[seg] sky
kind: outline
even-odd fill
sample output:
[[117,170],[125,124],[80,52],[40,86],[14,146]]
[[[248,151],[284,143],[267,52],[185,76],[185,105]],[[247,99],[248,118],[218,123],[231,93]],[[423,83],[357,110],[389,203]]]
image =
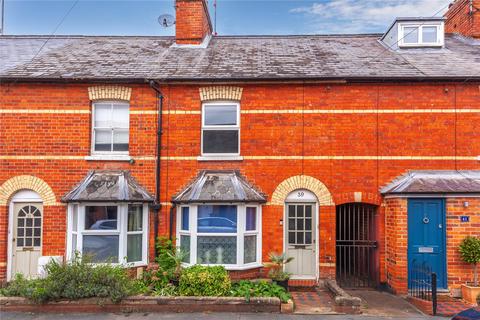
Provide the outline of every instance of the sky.
[[[442,15],[452,0],[318,0],[314,1],[300,0],[217,0],[217,19],[216,28],[219,35],[292,34],[383,33],[395,17]],[[75,0],[5,0],[5,34],[108,35],[174,35],[174,26],[165,29],[157,23],[158,16],[162,14],[174,14],[174,0],[106,0],[102,1],[90,0],[79,0],[75,5]],[[209,0],[210,14],[214,17],[213,0]]]

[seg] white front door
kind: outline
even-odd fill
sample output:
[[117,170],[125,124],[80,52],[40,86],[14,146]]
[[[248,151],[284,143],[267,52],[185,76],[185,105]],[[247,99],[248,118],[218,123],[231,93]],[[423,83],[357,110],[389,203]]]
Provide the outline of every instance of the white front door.
[[21,273],[27,277],[35,277],[37,273],[38,260],[41,255],[42,231],[42,219],[43,207],[41,203],[14,203],[13,208],[13,226],[12,249],[12,277],[17,273]]
[[288,257],[294,257],[293,261],[286,265],[286,271],[292,274],[291,278],[312,279],[316,278],[316,234],[315,230],[316,222],[315,203],[286,203],[285,232],[285,239],[286,253]]

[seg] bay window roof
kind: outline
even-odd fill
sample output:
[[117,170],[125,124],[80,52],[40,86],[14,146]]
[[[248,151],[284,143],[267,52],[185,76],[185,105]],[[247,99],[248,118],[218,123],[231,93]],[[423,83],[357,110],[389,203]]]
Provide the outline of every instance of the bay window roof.
[[171,200],[175,203],[223,203],[230,203],[234,202],[247,203],[266,203],[266,196],[251,184],[237,171],[232,170],[222,171],[215,171],[205,170],[200,172],[196,179],[192,182]]
[[379,191],[383,194],[410,194],[433,193],[480,193],[480,170],[460,170],[456,171],[452,170],[419,170],[415,171],[411,171],[397,178]]
[[62,198],[62,202],[112,202],[153,202],[154,198],[147,190],[136,181],[129,171],[125,170],[92,170],[69,192]]

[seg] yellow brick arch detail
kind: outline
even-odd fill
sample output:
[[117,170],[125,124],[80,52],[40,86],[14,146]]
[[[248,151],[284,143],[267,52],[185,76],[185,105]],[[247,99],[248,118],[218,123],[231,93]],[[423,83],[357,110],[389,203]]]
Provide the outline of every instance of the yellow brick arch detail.
[[331,194],[326,186],[319,180],[310,176],[302,175],[297,175],[289,178],[280,183],[277,187],[272,195],[270,204],[275,205],[283,205],[288,195],[292,192],[299,189],[305,189],[313,192],[316,196],[319,202],[319,206],[330,206],[335,205]]
[[50,205],[57,205],[56,200],[55,194],[51,188],[46,182],[39,178],[34,176],[26,175],[19,175],[11,178],[5,181],[0,187],[0,205],[7,205],[10,199],[16,192],[24,189],[28,189],[37,192],[43,200],[43,205],[47,206]]

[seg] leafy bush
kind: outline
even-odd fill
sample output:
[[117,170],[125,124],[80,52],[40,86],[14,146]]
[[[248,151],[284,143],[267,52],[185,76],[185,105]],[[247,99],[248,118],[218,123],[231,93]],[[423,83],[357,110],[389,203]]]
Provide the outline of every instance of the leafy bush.
[[289,293],[282,287],[274,283],[271,283],[264,280],[256,282],[244,280],[232,284],[231,295],[237,297],[245,297],[247,301],[252,297],[277,297],[283,302],[287,302],[291,297]]
[[70,263],[59,263],[53,260],[46,265],[47,276],[43,279],[26,280],[22,275],[17,275],[13,281],[4,289],[2,289],[2,294],[13,296],[22,296],[30,299],[36,302],[44,302],[52,300],[67,299],[78,299],[92,297],[110,298],[114,302],[118,302],[123,298],[132,292],[133,282],[128,276],[126,270],[120,266],[104,265],[92,265],[87,256],[80,259],[77,255]]
[[474,286],[478,286],[478,276],[477,265],[480,261],[480,238],[474,237],[469,236],[464,239],[460,245],[459,249],[462,259],[467,263],[474,265]]
[[188,268],[184,269],[180,278],[179,289],[179,294],[186,296],[223,296],[228,295],[231,287],[231,282],[227,272],[223,266],[206,266],[196,265]]

